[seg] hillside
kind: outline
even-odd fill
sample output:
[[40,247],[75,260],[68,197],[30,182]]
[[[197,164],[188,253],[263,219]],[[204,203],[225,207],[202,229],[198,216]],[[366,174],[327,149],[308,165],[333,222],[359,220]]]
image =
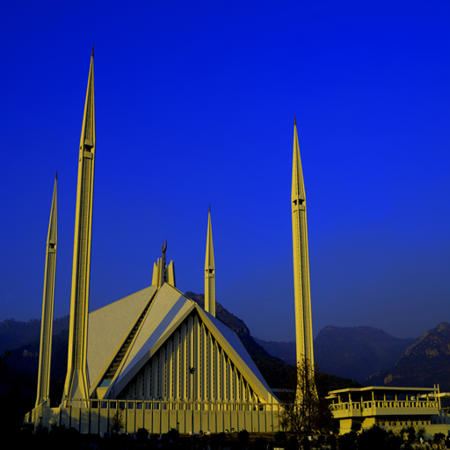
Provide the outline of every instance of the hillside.
[[372,327],[360,327],[348,328],[328,326],[321,330],[314,342],[315,356],[316,360],[325,372],[345,377],[349,377],[363,383],[368,376],[393,364],[398,360],[415,339],[402,339],[394,337],[383,331]]
[[450,392],[450,324],[442,321],[437,327],[424,333],[418,340],[408,347],[402,356],[390,367],[384,370],[378,372],[368,377],[365,383],[371,385],[431,387],[435,384],[439,384],[441,392]]
[[255,337],[256,343],[262,347],[271,355],[280,359],[285,362],[289,364],[294,364],[296,359],[296,344],[294,341],[286,342],[266,341],[259,339]]
[[[315,361],[324,372],[334,375],[353,379],[361,383],[374,372],[388,368],[398,360],[410,345],[414,343],[416,339],[404,339],[396,338],[383,331],[370,327],[359,327],[351,328],[328,326],[321,330],[314,342],[314,353]],[[278,357],[287,362],[295,360],[295,342],[268,342],[256,340],[269,354]]]
[[[16,321],[13,319],[8,319],[0,323],[0,353],[2,353],[6,350],[11,350],[34,341],[40,338],[41,324],[41,320],[33,319],[27,322]],[[63,331],[69,329],[69,316],[65,316],[54,320],[53,325],[53,335],[57,335]]]

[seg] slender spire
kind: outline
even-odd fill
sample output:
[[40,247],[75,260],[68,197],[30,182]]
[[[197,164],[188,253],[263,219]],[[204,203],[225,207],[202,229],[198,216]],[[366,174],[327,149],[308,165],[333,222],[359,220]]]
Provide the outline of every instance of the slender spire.
[[[89,306],[90,271],[92,224],[93,204],[94,170],[96,150],[95,118],[94,79],[94,59],[92,50],[80,141],[79,152],[78,177],[75,226],[73,266],[69,339],[68,370],[65,383],[63,400],[68,399],[87,399],[89,390],[87,372],[87,330]],[[79,406],[83,403],[76,402]]]
[[36,407],[49,400],[50,377],[51,357],[52,335],[54,300],[56,265],[57,233],[57,175],[55,175],[54,187],[47,239],[43,297],[39,361],[38,382],[36,403]]
[[297,130],[296,121],[294,115],[294,132],[293,155],[293,161],[292,184],[292,202],[297,201],[298,204],[302,204],[306,199],[305,195],[305,191],[302,168],[299,146]]
[[294,117],[293,171],[292,174],[292,195],[291,199],[293,235],[293,255],[294,277],[295,305],[296,338],[297,356],[297,364],[301,364],[305,357],[312,370],[314,365],[310,290],[309,260],[306,207],[306,200],[302,168],[299,147],[296,122]]
[[211,211],[209,206],[208,220],[207,239],[206,247],[205,268],[205,310],[215,317],[216,313],[215,286],[215,266],[214,255],[213,242],[211,220]]

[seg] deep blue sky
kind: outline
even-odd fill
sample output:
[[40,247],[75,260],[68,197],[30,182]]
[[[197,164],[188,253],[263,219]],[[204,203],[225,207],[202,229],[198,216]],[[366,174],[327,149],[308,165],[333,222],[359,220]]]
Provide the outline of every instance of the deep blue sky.
[[91,311],[151,284],[153,262],[160,256],[161,241],[168,239],[167,258],[175,260],[178,289],[202,293],[208,205],[211,204],[216,266],[217,301],[246,322],[254,336],[269,340],[294,340],[294,317],[290,202],[293,122],[296,113],[307,197],[313,324],[315,336],[325,326],[374,326],[399,337],[416,337],[450,317],[450,5],[449,1],[263,2],[92,2],[26,2],[5,0],[0,3],[1,111],[1,195],[0,320],[39,318],[41,313],[45,248],[54,174],[58,170],[58,249],[55,318],[69,313],[78,149],[92,42],[95,42],[95,88],[97,137],[90,307]]

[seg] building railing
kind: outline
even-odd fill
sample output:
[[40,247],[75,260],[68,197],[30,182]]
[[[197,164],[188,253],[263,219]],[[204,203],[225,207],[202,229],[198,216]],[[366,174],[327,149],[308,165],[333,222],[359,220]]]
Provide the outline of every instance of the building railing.
[[418,409],[437,409],[439,406],[438,402],[429,400],[427,401],[394,401],[375,400],[373,401],[353,402],[346,402],[331,404],[330,407],[331,411],[337,411],[364,410],[376,408],[401,409],[407,408]]
[[140,410],[169,410],[173,411],[177,410],[184,411],[192,410],[197,411],[254,411],[277,412],[282,409],[282,405],[278,403],[240,402],[223,402],[217,401],[213,402],[203,401],[151,400],[128,400],[106,399],[102,400],[94,399],[64,399],[62,406],[65,408],[72,408],[72,407],[88,409],[103,409]]

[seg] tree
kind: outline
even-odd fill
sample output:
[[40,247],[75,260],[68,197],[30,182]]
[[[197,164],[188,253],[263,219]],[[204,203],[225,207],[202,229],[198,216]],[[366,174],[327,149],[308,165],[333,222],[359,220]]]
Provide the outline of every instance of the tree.
[[117,408],[116,412],[113,417],[112,419],[111,430],[113,433],[120,433],[121,430],[125,428],[125,424],[123,416],[123,411],[119,408]]
[[375,425],[371,428],[363,431],[357,438],[357,445],[358,449],[371,450],[396,450],[400,448],[403,442],[402,435],[393,433],[391,430],[387,431]]
[[0,355],[0,375],[2,375],[6,372],[7,366],[7,361],[11,355],[11,351],[7,350],[6,350],[3,355],[4,356]]
[[415,441],[416,433],[415,428],[412,426],[411,426],[407,428],[406,431],[408,438],[409,442],[413,442]]
[[319,397],[317,386],[321,384],[321,379],[323,376],[318,367],[313,370],[309,361],[307,358],[303,358],[293,370],[291,387],[293,388],[287,394],[280,417],[280,422],[282,427],[298,436],[300,442],[300,437],[311,434],[314,431],[328,431],[331,424],[332,418],[328,403],[324,398]]

